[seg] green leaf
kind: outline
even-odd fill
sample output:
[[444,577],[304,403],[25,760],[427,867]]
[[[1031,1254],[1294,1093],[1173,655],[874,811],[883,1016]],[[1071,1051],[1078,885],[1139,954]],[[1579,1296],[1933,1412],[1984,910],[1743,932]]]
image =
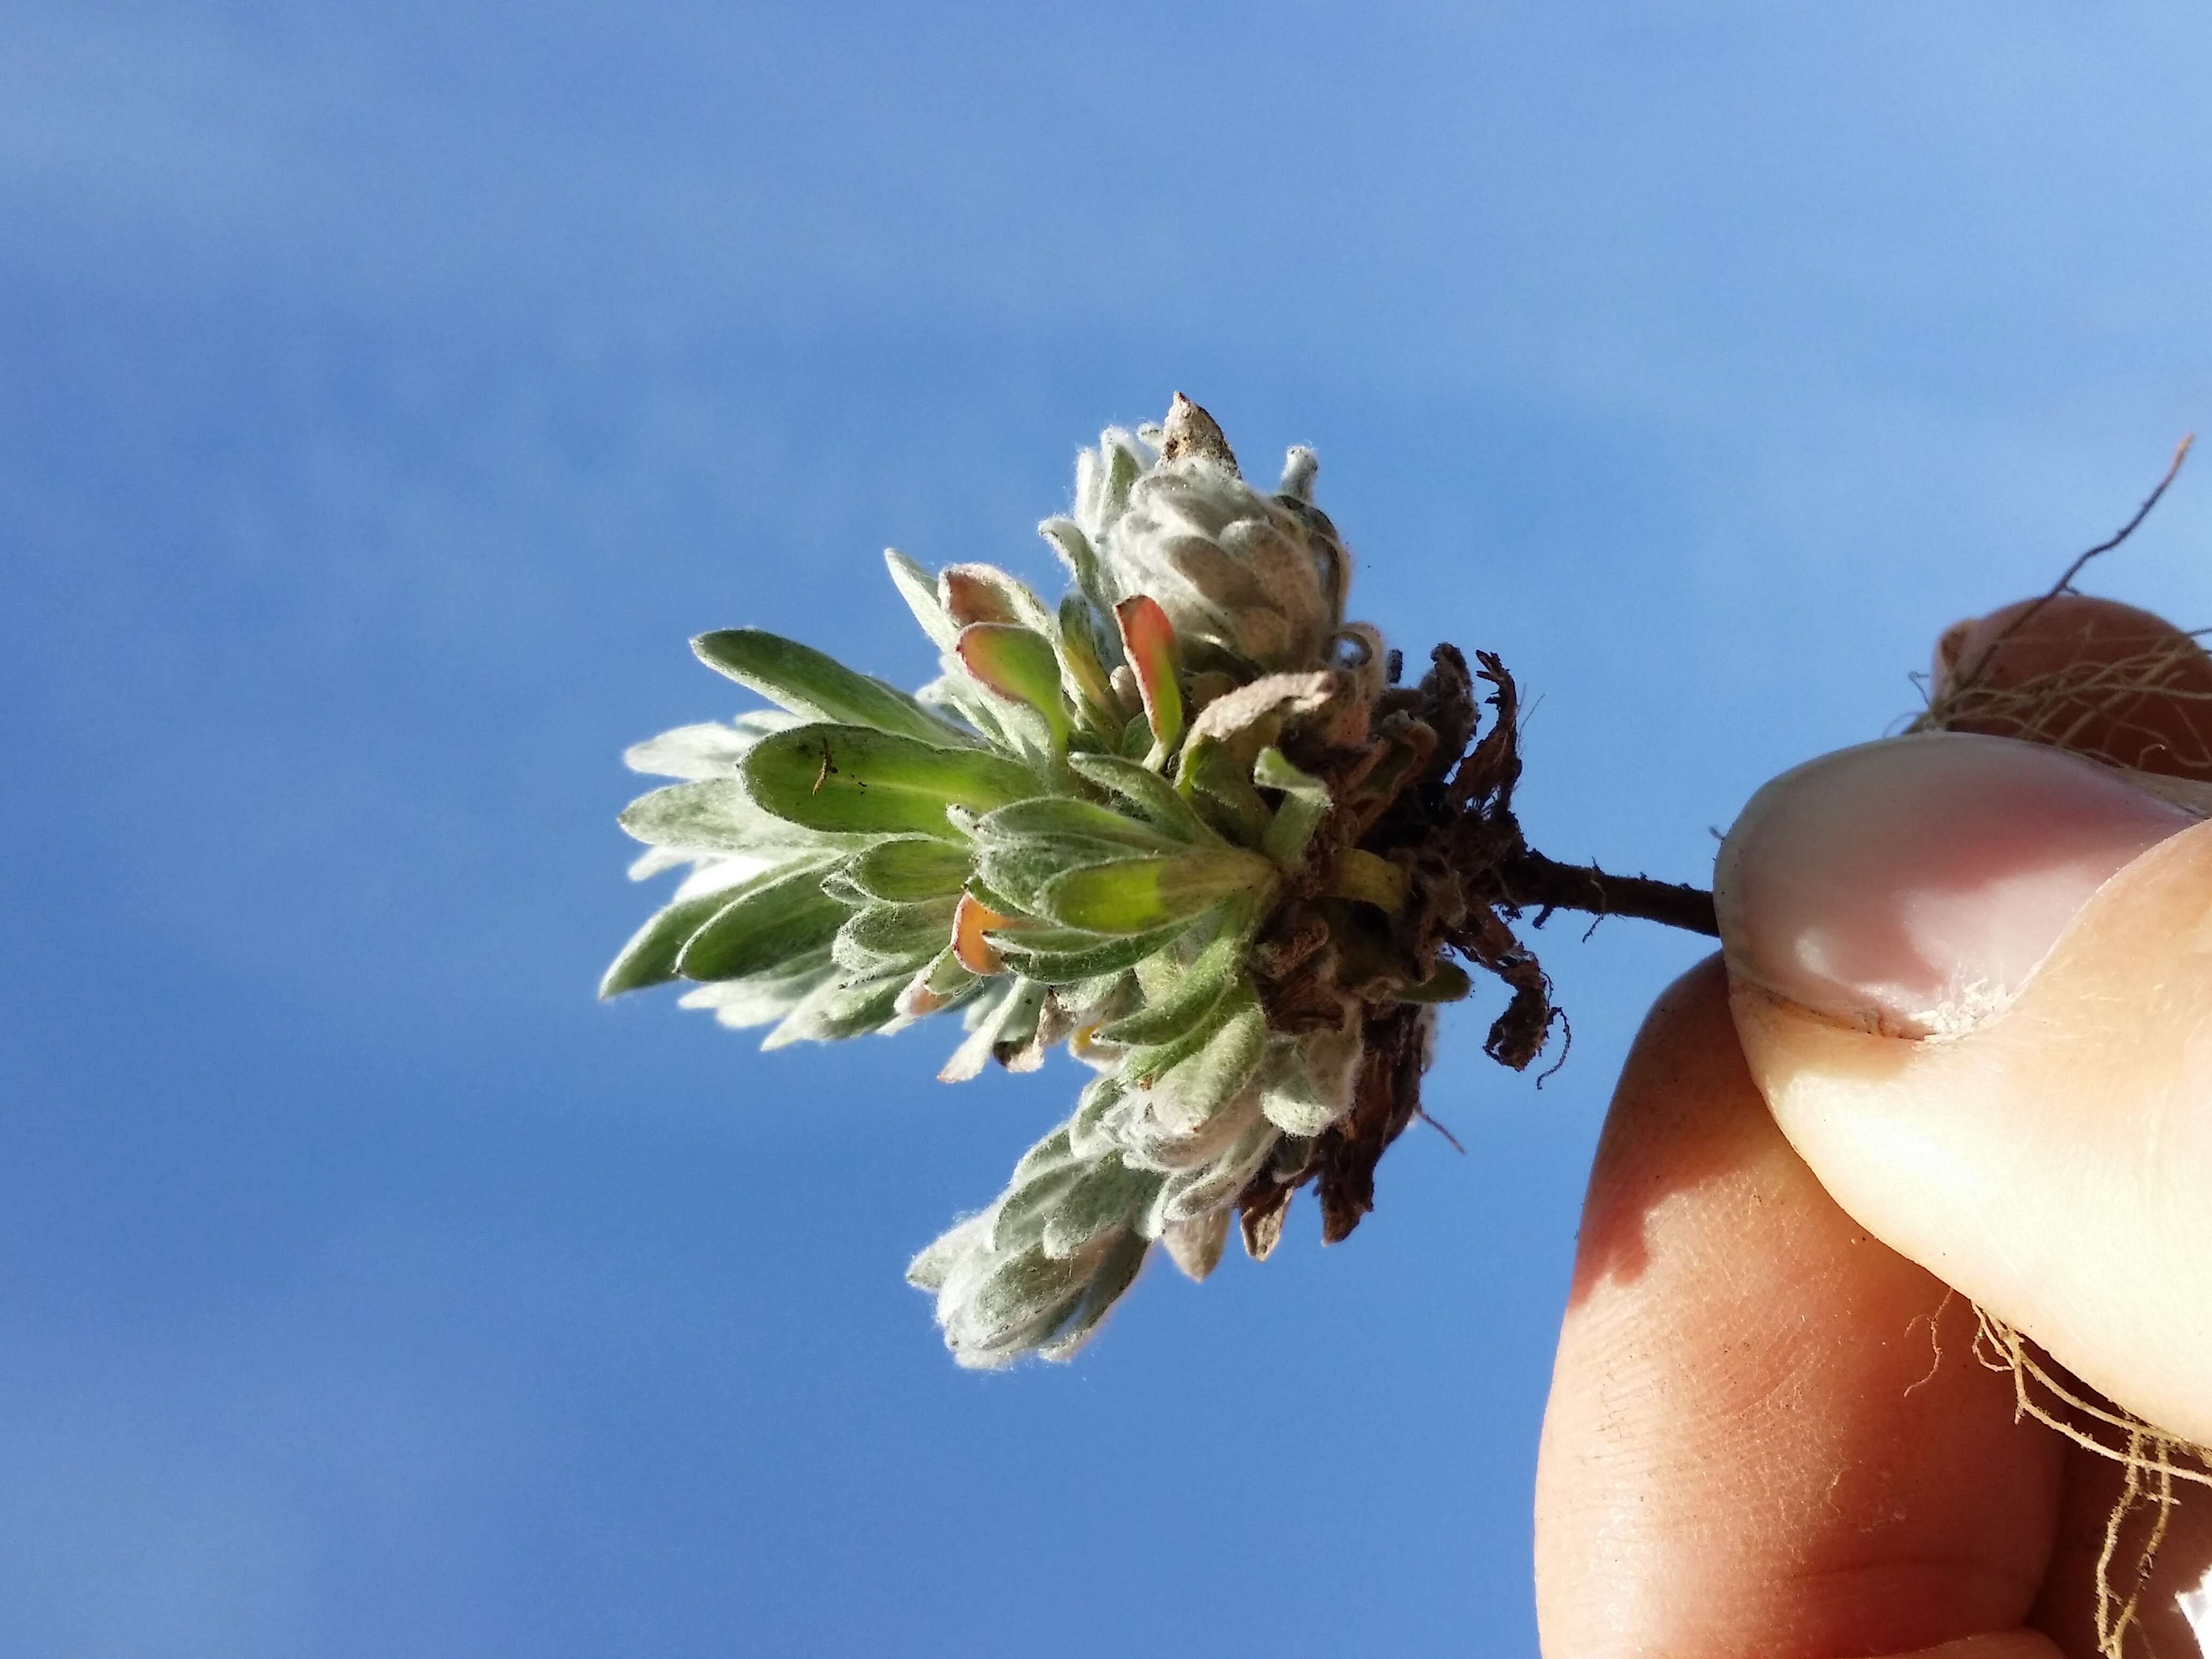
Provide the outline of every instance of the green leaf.
[[1084,709],[1087,723],[1101,736],[1117,736],[1125,723],[1094,629],[1092,606],[1081,592],[1071,592],[1062,597],[1058,613],[1058,646],[1065,681],[1074,702]]
[[1038,781],[1026,768],[983,750],[936,748],[908,738],[850,726],[812,724],[772,735],[756,746],[743,763],[742,775],[753,799],[772,814],[809,829],[837,832],[921,833],[952,840],[958,835],[945,816],[947,805],[962,805],[984,811],[1037,793]]
[[969,1287],[960,1304],[948,1310],[940,1300],[939,1312],[948,1344],[963,1366],[993,1367],[1006,1364],[1052,1335],[1083,1303],[1084,1292],[1090,1287],[1095,1263],[1089,1260],[1055,1261],[1034,1247],[993,1261],[987,1273]]
[[1039,896],[1043,915],[1063,925],[1104,933],[1133,933],[1192,919],[1206,909],[1238,894],[1259,895],[1272,890],[1277,878],[1273,866],[1250,854],[1226,848],[1165,857],[1141,858],[1093,866],[1058,876],[1045,885]]
[[1410,879],[1403,868],[1388,860],[1357,847],[1344,849],[1330,874],[1326,890],[1332,896],[1364,902],[1393,915],[1402,909],[1410,894]]
[[719,1024],[732,1029],[745,1029],[781,1021],[805,998],[838,975],[826,945],[799,958],[785,971],[746,979],[698,985],[679,999],[679,1007],[711,1010]]
[[763,1050],[773,1050],[800,1041],[830,1042],[844,1040],[904,1023],[896,1006],[905,979],[896,975],[886,977],[854,980],[833,980],[806,996],[762,1042]]
[[1122,1099],[1127,1088],[1117,1074],[1109,1073],[1094,1079],[1079,1092],[1078,1109],[1067,1122],[1070,1148],[1077,1156],[1089,1159],[1100,1156],[1113,1145],[1106,1120]]
[[726,887],[679,899],[658,911],[626,944],[602,979],[598,994],[603,999],[677,979],[676,962],[684,945],[732,899],[732,888]]
[[896,972],[907,978],[944,949],[952,929],[954,900],[940,899],[910,904],[874,904],[851,914],[837,931],[833,945],[833,959],[852,972],[873,975]]
[[1279,749],[1271,746],[1262,750],[1253,768],[1253,782],[1283,792],[1285,799],[1275,811],[1261,840],[1261,850],[1285,868],[1296,868],[1330,803],[1327,789],[1321,781],[1293,765]]
[[971,860],[967,849],[932,836],[899,836],[883,841],[848,861],[842,869],[854,887],[869,897],[890,902],[908,902],[958,893],[968,877]]
[[905,736],[939,747],[967,746],[968,738],[933,715],[909,696],[877,679],[860,674],[818,650],[763,630],[745,629],[710,632],[692,640],[692,647],[702,662],[794,713],[811,720],[863,726]]
[[1151,825],[1099,805],[1068,796],[1040,796],[1000,808],[978,820],[973,831],[978,842],[1005,844],[1049,841],[1079,842],[1095,847],[1109,856],[1175,853],[1183,847]]
[[1001,714],[1026,720],[1032,718],[1024,711],[994,696],[974,680],[949,653],[942,660],[952,668],[919,689],[917,699],[949,719],[965,722],[996,749],[1010,752],[1018,748]]
[[625,749],[623,760],[630,769],[645,774],[690,780],[730,775],[760,734],[714,721],[678,727]]
[[1070,797],[1041,797],[1013,804],[982,817],[971,826],[978,854],[975,874],[981,884],[1011,903],[1014,910],[1033,915],[1042,914],[1042,891],[1059,876],[1087,866],[1186,850],[1144,823],[1097,805]]
[[975,1249],[987,1248],[990,1222],[988,1212],[960,1223],[943,1234],[913,1258],[906,1271],[907,1280],[913,1286],[933,1292],[941,1290],[956,1267]]
[[1125,510],[1133,487],[1144,471],[1147,463],[1124,431],[1102,436],[1103,477],[1099,483],[1099,509],[1103,517],[1110,520]]
[[1088,781],[1118,796],[1133,806],[1142,818],[1164,833],[1183,842],[1212,842],[1217,838],[1165,777],[1135,761],[1115,756],[1080,754],[1068,757],[1068,766]]
[[823,891],[850,909],[865,908],[875,898],[851,879],[844,866],[830,869],[823,879]]
[[1059,1194],[1038,1233],[1045,1255],[1056,1260],[1072,1257],[1098,1237],[1121,1227],[1133,1229],[1145,1215],[1163,1181],[1159,1174],[1130,1169],[1117,1154],[1110,1154],[1085,1168]]
[[1264,1012],[1249,981],[1239,977],[1202,1025],[1161,1045],[1133,1052],[1123,1063],[1127,1075],[1155,1089],[1172,1091],[1188,1122],[1203,1121],[1250,1079],[1263,1055],[1267,1036]]
[[1271,1050],[1260,1104],[1267,1118],[1288,1134],[1314,1137],[1352,1109],[1364,1047],[1358,1021],[1348,1020],[1344,1029],[1318,1030],[1294,1042],[1277,1038]]
[[1050,544],[1068,569],[1082,595],[1087,596],[1096,603],[1104,593],[1097,555],[1090,539],[1075,520],[1062,516],[1046,520],[1038,526],[1038,532]]
[[1090,976],[1084,980],[1054,988],[1057,1001],[1079,1027],[1091,1026],[1115,1017],[1129,1001],[1134,981],[1127,970],[1117,970]]
[[1076,1162],[1072,1153],[1068,1124],[1062,1122],[1024,1153],[1012,1170],[1009,1181],[1009,1189],[1019,1188],[1052,1169]]
[[1172,945],[1187,929],[1187,924],[1178,923],[1165,928],[1133,936],[1106,937],[1077,929],[1039,928],[1006,931],[992,936],[1008,965],[1026,977],[1048,985],[1069,985],[1102,975],[1127,969],[1158,951]]
[[1011,921],[1018,916],[1041,915],[1045,887],[1081,861],[1101,862],[1115,856],[1112,852],[1102,852],[1087,843],[1030,841],[982,843],[978,848],[973,887],[992,896],[979,902]]
[[623,830],[646,844],[695,854],[787,854],[855,845],[854,839],[811,832],[757,805],[742,777],[735,775],[667,786],[635,799],[618,817]]
[[1142,1223],[1142,1231],[1155,1237],[1170,1226],[1213,1212],[1231,1202],[1266,1161],[1280,1136],[1274,1126],[1261,1117],[1245,1129],[1232,1146],[1206,1164],[1176,1171],[1164,1181]]
[[955,650],[969,674],[998,695],[1030,708],[1046,723],[1054,750],[1065,749],[1072,725],[1060,690],[1060,665],[1050,639],[1022,625],[981,621],[963,629]]
[[1010,1177],[1006,1192],[994,1207],[990,1241],[994,1250],[1015,1250],[1036,1242],[1051,1207],[1085,1172],[1089,1166],[1069,1152],[1069,1125],[1062,1124],[1024,1155]]
[[996,1000],[978,1001],[968,1012],[969,1034],[940,1069],[938,1080],[949,1083],[964,1082],[978,1075],[1001,1039],[1022,1030],[1025,1018],[1033,1030],[1036,1010],[1041,1006],[1045,987],[1020,978],[1007,981]]
[[951,649],[960,628],[946,615],[939,599],[937,581],[914,559],[896,549],[885,549],[884,559],[894,585],[923,629],[941,651]]
[[683,947],[675,963],[679,975],[697,981],[722,981],[776,972],[799,957],[830,942],[848,913],[844,907],[822,891],[823,866],[805,864],[772,872],[726,896],[724,905]]
[[1147,1242],[1134,1234],[1116,1243],[1096,1268],[1082,1296],[1065,1316],[1050,1340],[1037,1349],[1042,1358],[1058,1362],[1070,1358],[1093,1336],[1107,1314],[1138,1277],[1148,1254]]
[[1240,981],[1249,938],[1243,928],[1226,925],[1178,976],[1173,993],[1101,1028],[1096,1034],[1098,1041],[1139,1046],[1161,1044],[1189,1032],[1206,1022],[1233,986]]
[[1184,746],[1179,764],[1178,786],[1186,790],[1195,790],[1213,810],[1214,822],[1224,825],[1237,840],[1246,846],[1261,846],[1271,817],[1268,807],[1230,748],[1214,738],[1197,734]]
[[[1011,1065],[1016,1054],[1030,1048],[1040,1025],[1049,988],[1041,984],[1018,980],[1018,993],[1002,1018],[997,1021],[992,1045],[993,1056],[1003,1065]],[[1042,1064],[1042,1051],[1036,1051],[1036,1064]],[[1014,1066],[1018,1070],[1035,1069],[1035,1065]]]

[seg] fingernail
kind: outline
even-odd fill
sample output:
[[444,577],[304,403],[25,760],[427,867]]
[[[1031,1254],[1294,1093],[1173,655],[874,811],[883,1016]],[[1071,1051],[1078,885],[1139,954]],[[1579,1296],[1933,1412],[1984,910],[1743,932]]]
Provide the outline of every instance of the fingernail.
[[1730,974],[1830,1018],[1893,1036],[1953,1035],[1995,1013],[2023,985],[2081,907],[2105,880],[2148,848],[2198,821],[2192,813],[2136,788],[2112,769],[2047,746],[1968,733],[1933,732],[1874,743],[1824,757],[1774,779],[1753,797],[1723,843],[1716,865],[1715,896]]

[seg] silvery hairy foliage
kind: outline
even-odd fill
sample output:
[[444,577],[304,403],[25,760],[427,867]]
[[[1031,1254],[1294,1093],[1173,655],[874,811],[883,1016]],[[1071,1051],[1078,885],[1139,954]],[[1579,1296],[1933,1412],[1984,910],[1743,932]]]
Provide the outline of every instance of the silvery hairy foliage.
[[893,550],[890,578],[940,654],[941,676],[910,695],[798,643],[750,629],[708,633],[692,642],[700,659],[775,705],[728,722],[683,726],[628,751],[633,769],[678,780],[634,802],[620,821],[648,849],[631,873],[687,872],[605,974],[602,994],[688,981],[683,1001],[733,1027],[769,1026],[763,1048],[895,1031],[927,1017],[957,1016],[964,1032],[939,1075],[957,1083],[992,1062],[1027,1072],[1059,1045],[1095,1072],[1069,1116],[1021,1157],[1004,1192],[921,1253],[910,1266],[960,1364],[978,1368],[1073,1352],[1136,1277],[1155,1243],[1194,1279],[1212,1272],[1241,1206],[1250,1253],[1272,1249],[1291,1185],[1311,1176],[1318,1146],[1352,1108],[1382,1009],[1417,1077],[1435,1003],[1465,993],[1467,977],[1427,949],[1392,951],[1379,918],[1404,905],[1406,870],[1350,844],[1340,825],[1364,809],[1293,757],[1362,755],[1361,778],[1392,764],[1369,726],[1385,671],[1380,635],[1344,617],[1351,556],[1311,497],[1315,459],[1295,448],[1274,492],[1253,489],[1209,417],[1179,396],[1164,427],[1109,432],[1079,459],[1074,511],[1040,526],[1073,579],[1056,605],[990,565],[957,564],[933,574]]

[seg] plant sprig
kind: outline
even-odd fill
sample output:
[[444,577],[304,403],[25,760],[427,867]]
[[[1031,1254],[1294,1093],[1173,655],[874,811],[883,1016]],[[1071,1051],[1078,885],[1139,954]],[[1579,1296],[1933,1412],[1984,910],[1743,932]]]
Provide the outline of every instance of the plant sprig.
[[632,873],[689,872],[609,968],[602,994],[690,981],[684,1001],[734,1027],[770,1026],[763,1047],[842,1039],[957,1012],[967,1034],[939,1074],[960,1082],[992,1062],[1025,1072],[1060,1044],[1096,1072],[1071,1116],[1024,1153],[1000,1198],[953,1227],[911,1263],[957,1358],[973,1367],[1073,1353],[1128,1287],[1156,1243],[1194,1279],[1212,1271],[1234,1227],[1255,1259],[1273,1250],[1294,1193],[1314,1187],[1332,1243],[1372,1208],[1376,1162],[1416,1115],[1439,1005],[1468,996],[1477,969],[1510,990],[1485,1049],[1516,1070],[1534,1062],[1559,1019],[1543,969],[1515,924],[1564,908],[1715,932],[1709,893],[1553,861],[1528,846],[1512,808],[1521,769],[1515,683],[1496,655],[1440,645],[1415,686],[1372,625],[1346,619],[1352,555],[1312,496],[1314,455],[1294,448],[1273,492],[1247,483],[1218,426],[1180,393],[1161,427],[1108,432],[1079,459],[1074,512],[1039,526],[1072,579],[1056,605],[994,566],[960,563],[933,574],[893,550],[891,579],[941,655],[941,677],[911,695],[793,641],[743,628],[700,635],[699,658],[775,705],[729,723],[684,726],[629,750],[633,768],[675,778],[622,815],[648,850]]

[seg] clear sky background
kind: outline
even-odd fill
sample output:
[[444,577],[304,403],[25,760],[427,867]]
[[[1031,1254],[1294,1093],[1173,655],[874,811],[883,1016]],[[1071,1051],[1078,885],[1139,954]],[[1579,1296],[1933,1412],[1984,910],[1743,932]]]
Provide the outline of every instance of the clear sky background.
[[[932,672],[877,550],[1051,569],[1029,526],[1066,502],[1077,446],[1189,391],[1261,470],[1290,441],[1321,450],[1320,496],[1364,558],[1353,605],[1419,659],[1437,637],[1501,650],[1533,698],[1524,818],[1549,852],[1702,879],[1714,831],[1773,770],[1896,722],[1940,628],[2042,583],[2127,516],[2185,431],[2212,424],[2212,22],[2180,4],[1012,4],[8,3],[0,13],[0,1651],[33,1656],[1528,1654],[1531,1469],[1583,1175],[1612,1076],[1644,1004],[1699,947],[1632,922],[1544,936],[1576,1046],[1542,1092],[1480,1058],[1487,1005],[1451,1018],[1428,1103],[1468,1152],[1417,1127],[1382,1164],[1380,1210],[1348,1244],[1322,1251],[1308,1206],[1264,1268],[1235,1259],[1201,1288],[1156,1269],[1077,1363],[980,1377],[954,1369],[901,1266],[1067,1106],[1077,1070],[936,1085],[945,1030],[767,1056],[661,996],[596,1006],[595,976],[650,902],[623,879],[623,744],[741,704],[684,646],[708,626],[767,625],[910,683]],[[2212,621],[2212,475],[2196,474],[2095,585],[2196,623]]]

